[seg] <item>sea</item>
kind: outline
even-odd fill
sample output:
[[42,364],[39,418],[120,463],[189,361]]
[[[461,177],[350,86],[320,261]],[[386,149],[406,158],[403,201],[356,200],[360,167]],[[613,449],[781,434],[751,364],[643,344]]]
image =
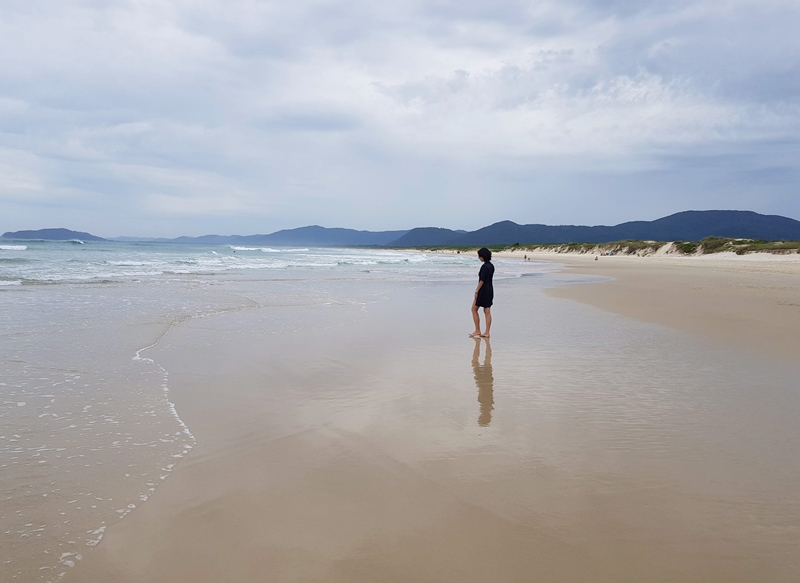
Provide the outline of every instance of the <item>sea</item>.
[[[394,284],[421,285],[432,282],[461,282],[471,291],[480,263],[475,255],[379,249],[325,248],[284,248],[157,243],[3,240],[0,244],[0,548],[0,580],[56,581],[101,540],[107,527],[143,504],[194,445],[195,439],[170,400],[169,373],[147,354],[178,323],[253,307],[254,301],[279,306],[348,306],[381,300],[381,289]],[[558,265],[499,259],[499,279],[521,278],[527,275],[558,278]],[[270,298],[254,300],[245,289],[270,284]],[[283,324],[289,331],[305,326],[303,318],[288,317]]]

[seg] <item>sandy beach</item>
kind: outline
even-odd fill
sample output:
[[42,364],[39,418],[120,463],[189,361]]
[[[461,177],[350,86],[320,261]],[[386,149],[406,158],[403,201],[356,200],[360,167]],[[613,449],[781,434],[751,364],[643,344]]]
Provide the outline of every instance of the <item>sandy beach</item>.
[[543,288],[520,279],[496,285],[498,299],[492,342],[468,339],[470,287],[455,283],[386,288],[382,300],[343,309],[291,307],[284,316],[307,319],[315,325],[287,333],[266,309],[241,310],[176,325],[147,355],[169,371],[171,398],[198,443],[146,503],[109,528],[104,538],[63,578],[67,583],[246,582],[503,581],[536,582],[795,582],[800,575],[800,499],[796,461],[798,399],[794,358],[800,337],[800,270],[797,263],[577,257],[547,257],[567,266],[562,283],[581,273],[614,280]]
[[[800,349],[800,257],[762,254],[740,257],[729,253],[721,256],[677,257],[606,256],[600,257],[559,254],[546,254],[547,259],[564,263],[570,272],[613,278],[606,282],[589,285],[563,286],[549,290],[551,296],[575,300],[641,320],[675,328],[706,338],[710,341],[773,358],[796,362]],[[536,253],[535,258],[545,258]]]

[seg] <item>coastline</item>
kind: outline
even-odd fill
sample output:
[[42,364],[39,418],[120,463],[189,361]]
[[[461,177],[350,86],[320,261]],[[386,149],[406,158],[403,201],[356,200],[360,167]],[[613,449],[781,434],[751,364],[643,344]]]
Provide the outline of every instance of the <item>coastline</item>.
[[[553,297],[572,300],[629,317],[681,330],[739,350],[750,351],[769,358],[792,362],[797,360],[800,334],[800,256],[761,254],[738,256],[732,253],[694,257],[648,256],[598,256],[557,253],[534,253],[527,256],[534,259],[556,262],[566,266],[565,272],[612,278],[606,281],[550,288],[547,293]],[[521,258],[526,253],[506,252],[499,256]]]
[[[785,504],[800,476],[784,443],[796,443],[795,402],[782,369],[773,379],[769,364],[697,343],[694,338],[551,296],[571,289],[594,295],[611,281],[541,289],[529,277],[507,280],[503,304],[497,304],[493,365],[483,342],[466,339],[470,285],[460,282],[380,288],[383,301],[363,305],[282,307],[288,324],[301,316],[316,326],[299,330],[275,325],[276,305],[183,322],[147,354],[170,372],[170,396],[198,443],[148,501],[109,530],[101,543],[66,575],[64,583],[249,582],[334,582],[409,581],[630,582],[646,580],[697,582],[793,581],[798,567],[786,549],[793,546],[799,515]],[[659,262],[648,271],[583,261],[558,256],[547,260],[572,265],[568,272],[614,277],[633,291],[599,294],[605,305],[621,293],[674,293],[682,297],[715,296],[715,287],[690,285],[698,270]],[[763,381],[755,414],[746,407],[754,380]],[[755,420],[740,427],[742,410]],[[662,307],[668,318],[680,303]],[[247,289],[267,293],[260,282]]]

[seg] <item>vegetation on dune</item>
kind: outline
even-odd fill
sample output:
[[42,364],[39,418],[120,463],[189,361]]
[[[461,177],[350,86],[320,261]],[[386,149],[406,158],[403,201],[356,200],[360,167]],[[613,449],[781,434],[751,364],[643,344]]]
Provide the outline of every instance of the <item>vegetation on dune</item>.
[[768,241],[753,239],[737,239],[718,237],[707,237],[699,242],[699,246],[702,253],[707,254],[729,251],[742,255],[753,252],[768,252],[777,254],[796,253],[800,253],[800,241]]
[[737,240],[728,239],[721,237],[708,237],[701,240],[699,244],[702,245],[703,253],[712,253],[721,252],[727,250],[725,247],[730,243]]
[[[671,247],[663,249],[668,242],[629,240],[607,243],[580,243],[576,242],[556,244],[531,244],[489,245],[488,248],[493,252],[513,251],[532,252],[536,251],[604,255],[650,255],[662,250],[663,253],[684,255],[709,254],[724,252],[733,252],[740,255],[756,252],[766,252],[776,254],[800,253],[800,241],[771,241],[717,237],[708,237],[698,241],[676,241],[671,243]],[[481,246],[472,245],[470,246],[440,246],[422,247],[429,251],[454,251],[458,253],[475,253]]]
[[[597,252],[620,254],[650,254],[658,250],[664,243],[649,241],[620,241],[612,243],[579,243],[575,242],[556,244],[523,244],[517,243],[509,245],[490,245],[486,246],[494,253],[508,251],[520,251],[524,252],[545,251],[565,253],[575,253],[592,254]],[[430,251],[454,251],[460,253],[475,253],[481,246],[473,245],[471,246],[440,246],[422,247],[422,249]]]
[[674,243],[677,250],[686,255],[695,254],[700,246],[700,244],[696,242],[684,241],[679,241]]
[[767,252],[781,254],[800,253],[800,241],[782,241],[774,242],[751,240],[752,241],[734,240],[731,246],[733,251],[740,255],[753,252]]

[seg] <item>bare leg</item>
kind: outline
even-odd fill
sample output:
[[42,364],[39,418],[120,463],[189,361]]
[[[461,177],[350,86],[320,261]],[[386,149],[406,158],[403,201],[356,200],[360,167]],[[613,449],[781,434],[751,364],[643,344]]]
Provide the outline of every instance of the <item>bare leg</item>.
[[486,338],[490,338],[490,330],[492,322],[491,309],[489,308],[484,308],[485,322],[485,333],[480,336]]
[[475,331],[468,336],[472,337],[481,336],[480,327],[480,321],[478,311],[478,306],[473,303],[472,310],[472,315],[475,326]]

